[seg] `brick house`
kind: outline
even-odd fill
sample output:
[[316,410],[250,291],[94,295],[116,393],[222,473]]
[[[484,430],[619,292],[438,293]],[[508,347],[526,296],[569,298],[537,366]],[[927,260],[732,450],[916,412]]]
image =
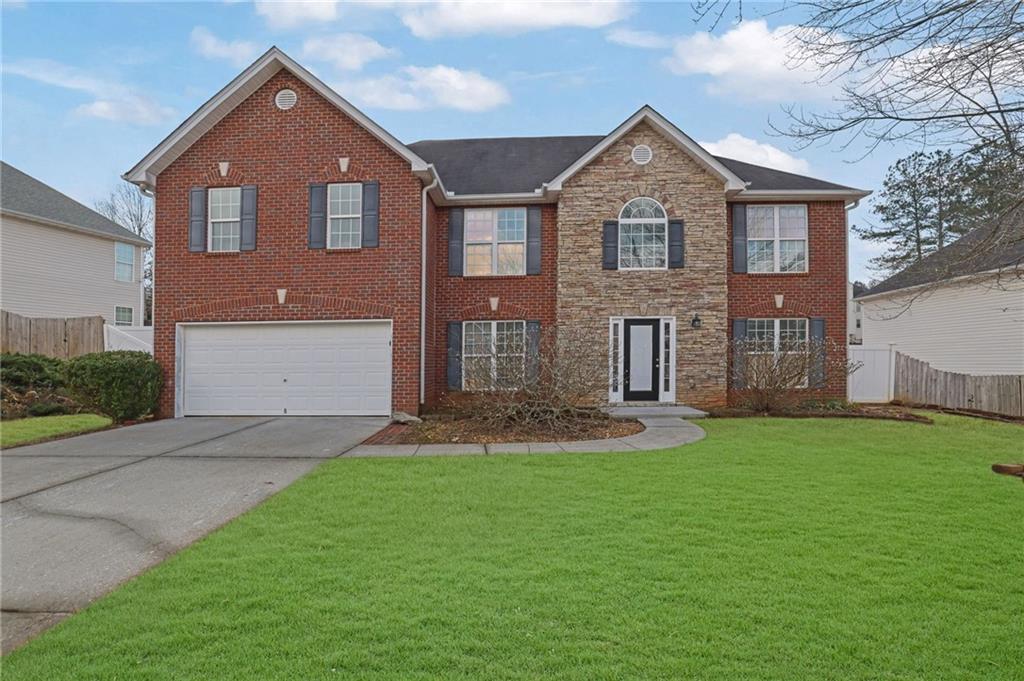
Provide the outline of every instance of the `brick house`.
[[[728,341],[735,335],[826,337],[845,348],[846,210],[869,192],[713,156],[647,105],[604,136],[439,140],[403,144],[275,47],[228,84],[123,176],[156,200],[154,347],[166,377],[159,415],[415,413],[450,391],[471,389],[496,368],[489,347],[511,338],[527,357],[539,329],[576,326],[594,337],[591,359],[609,366],[608,391],[594,397],[607,402],[657,402],[709,407],[729,401]],[[816,394],[845,397],[845,376],[831,375],[812,388]]]

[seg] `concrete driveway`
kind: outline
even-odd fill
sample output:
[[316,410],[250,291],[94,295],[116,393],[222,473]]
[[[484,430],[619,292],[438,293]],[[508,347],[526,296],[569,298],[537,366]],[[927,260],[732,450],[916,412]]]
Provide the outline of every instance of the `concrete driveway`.
[[0,610],[3,653],[8,651],[96,599],[129,578],[158,563],[287,486],[326,459],[342,455],[387,424],[387,418],[355,417],[225,417],[165,420],[4,451],[0,457],[3,554],[0,564]]

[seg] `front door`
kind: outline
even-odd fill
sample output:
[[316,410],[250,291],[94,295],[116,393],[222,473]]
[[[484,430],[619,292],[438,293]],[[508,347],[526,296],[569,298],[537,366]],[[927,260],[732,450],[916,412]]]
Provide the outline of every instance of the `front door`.
[[657,401],[659,397],[658,387],[659,367],[659,319],[627,319],[624,323],[624,348],[623,359],[624,401]]

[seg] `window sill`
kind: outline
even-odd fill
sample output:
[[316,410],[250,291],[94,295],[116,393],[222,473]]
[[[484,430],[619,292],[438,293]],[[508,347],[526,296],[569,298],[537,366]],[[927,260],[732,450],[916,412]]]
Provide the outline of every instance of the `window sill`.
[[766,277],[807,277],[812,274],[808,271],[802,272],[761,272],[733,273],[731,274],[737,274],[741,276]]
[[499,274],[493,274],[489,275],[448,275],[451,278],[463,279],[477,281],[499,279],[505,280],[510,279],[524,279],[530,276],[536,276],[538,275],[516,274],[507,274],[503,275]]
[[199,254],[204,255],[202,256],[214,257],[233,256],[237,256],[241,255],[242,251],[204,251]]

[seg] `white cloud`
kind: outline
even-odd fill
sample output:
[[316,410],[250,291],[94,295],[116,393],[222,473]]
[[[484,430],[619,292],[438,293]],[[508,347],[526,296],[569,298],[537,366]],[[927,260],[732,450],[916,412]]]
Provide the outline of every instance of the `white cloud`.
[[214,35],[210,30],[203,26],[197,26],[191,31],[190,40],[192,46],[199,55],[211,59],[224,59],[239,67],[247,65],[255,59],[259,52],[259,47],[253,42],[239,40],[229,41],[223,40]]
[[337,35],[308,38],[303,44],[302,55],[305,59],[331,62],[338,70],[359,71],[367,62],[398,55],[398,50],[385,47],[370,37],[353,33],[342,33]]
[[510,101],[509,93],[503,85],[475,71],[465,71],[441,65],[430,67],[406,66],[395,74],[374,78],[362,79],[339,84],[336,89],[345,96],[350,96],[365,105],[390,109],[416,110],[432,108],[448,108],[476,112],[492,109]]
[[811,81],[820,74],[811,64],[796,66],[787,58],[793,49],[789,39],[793,26],[780,26],[770,31],[765,20],[743,22],[720,36],[700,32],[680,39],[674,45],[672,55],[665,58],[664,63],[669,70],[679,75],[703,74],[712,77],[713,81],[708,87],[710,93],[719,95],[730,94],[749,100],[788,101],[829,97],[833,89]]
[[484,33],[516,34],[530,31],[564,27],[598,28],[606,26],[627,16],[629,9],[626,3],[620,0],[577,2],[556,1],[546,2],[469,2],[458,0],[441,0],[433,3],[400,5],[398,11],[400,19],[417,37],[430,39],[448,35],[468,35]]
[[809,173],[810,167],[806,160],[797,158],[774,146],[751,139],[737,133],[731,133],[716,142],[699,142],[700,145],[714,155],[730,158],[789,172],[804,174]]
[[665,49],[672,46],[672,41],[667,37],[653,32],[647,31],[636,30],[625,28],[614,28],[606,34],[606,39],[610,42],[625,46],[646,49]]
[[271,28],[293,28],[310,22],[329,22],[337,18],[339,1],[334,0],[255,0],[255,10],[257,14],[263,17]]
[[135,89],[118,82],[97,77],[87,71],[46,59],[25,59],[3,64],[3,73],[24,77],[60,88],[86,93],[96,99],[73,109],[76,114],[114,121],[146,125],[159,124],[175,116],[175,111],[146,96],[137,94]]

